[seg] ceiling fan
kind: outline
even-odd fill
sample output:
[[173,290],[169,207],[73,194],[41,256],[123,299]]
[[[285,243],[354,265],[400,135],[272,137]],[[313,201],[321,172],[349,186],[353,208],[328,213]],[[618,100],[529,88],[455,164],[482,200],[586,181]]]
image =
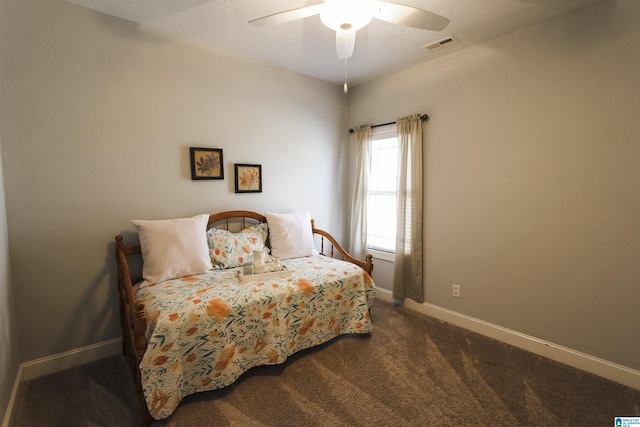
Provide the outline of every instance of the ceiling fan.
[[336,31],[336,46],[338,58],[343,59],[349,58],[352,54],[355,46],[356,31],[366,26],[374,18],[392,23],[425,30],[440,31],[448,25],[449,19],[427,11],[413,7],[379,0],[324,0],[324,3],[280,12],[249,21],[252,26],[262,26],[283,23],[305,18],[319,14],[324,25]]

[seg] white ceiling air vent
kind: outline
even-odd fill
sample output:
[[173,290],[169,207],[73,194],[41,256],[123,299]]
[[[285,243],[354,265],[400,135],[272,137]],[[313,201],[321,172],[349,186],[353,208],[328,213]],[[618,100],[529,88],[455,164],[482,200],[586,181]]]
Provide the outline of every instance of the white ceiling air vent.
[[441,48],[447,46],[457,43],[459,40],[455,37],[451,35],[432,43],[423,46],[421,47],[429,51],[433,51]]

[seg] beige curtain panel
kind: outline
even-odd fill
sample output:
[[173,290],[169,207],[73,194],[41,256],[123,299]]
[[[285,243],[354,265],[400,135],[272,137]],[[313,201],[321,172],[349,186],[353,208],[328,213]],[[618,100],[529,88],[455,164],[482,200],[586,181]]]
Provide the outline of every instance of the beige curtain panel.
[[356,160],[356,165],[353,200],[352,199],[351,222],[350,247],[352,255],[359,259],[365,259],[367,250],[367,210],[368,190],[369,188],[368,181],[371,165],[371,126],[365,125],[355,130],[356,142],[355,148]]
[[410,298],[418,302],[424,302],[423,281],[423,157],[422,149],[423,143],[421,115],[417,114],[407,117],[397,119],[399,154],[399,164],[398,173],[399,177],[397,197],[397,223],[393,287],[393,299],[399,299]]

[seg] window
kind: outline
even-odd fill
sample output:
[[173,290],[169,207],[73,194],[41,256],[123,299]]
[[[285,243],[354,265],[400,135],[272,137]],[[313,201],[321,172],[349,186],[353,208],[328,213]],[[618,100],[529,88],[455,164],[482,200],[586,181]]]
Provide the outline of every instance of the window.
[[368,248],[375,250],[391,253],[395,252],[396,219],[397,169],[398,141],[395,125],[372,129],[372,161],[369,179],[368,208]]

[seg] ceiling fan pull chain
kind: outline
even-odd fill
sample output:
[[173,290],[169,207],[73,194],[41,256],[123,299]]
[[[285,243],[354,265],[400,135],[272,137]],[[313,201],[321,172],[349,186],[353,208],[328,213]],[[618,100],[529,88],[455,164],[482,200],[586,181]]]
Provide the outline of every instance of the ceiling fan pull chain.
[[347,78],[347,59],[345,56],[345,65],[344,70],[345,68],[344,75],[344,83],[343,90],[346,95],[348,93]]
[[[350,55],[345,55],[344,62],[345,60],[344,69],[344,83],[343,90],[344,94],[348,94],[347,75],[347,64],[348,56]],[[345,38],[345,52],[348,51],[348,45],[349,43],[348,38]]]

